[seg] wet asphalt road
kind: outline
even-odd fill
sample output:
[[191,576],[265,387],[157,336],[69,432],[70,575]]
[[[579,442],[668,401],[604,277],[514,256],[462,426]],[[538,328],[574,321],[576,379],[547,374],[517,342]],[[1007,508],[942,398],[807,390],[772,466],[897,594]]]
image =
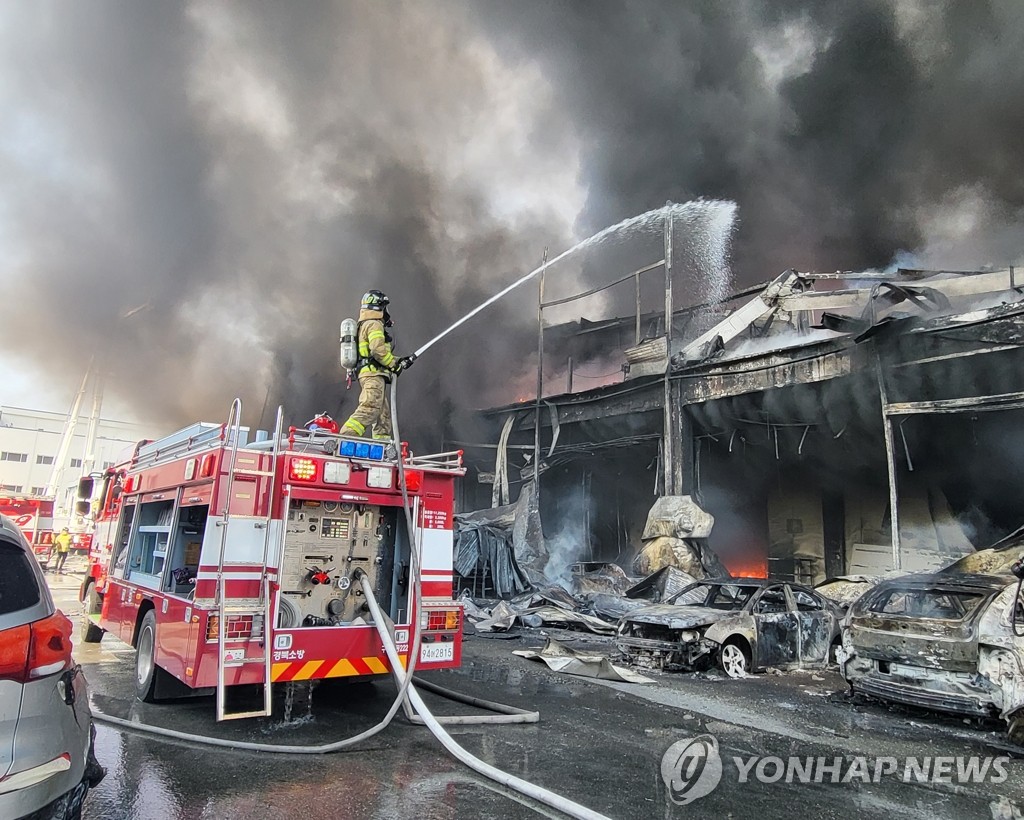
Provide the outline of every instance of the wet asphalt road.
[[[512,640],[466,638],[462,669],[429,674],[429,679],[470,694],[541,711],[540,724],[454,728],[451,733],[467,750],[496,766],[544,786],[614,818],[713,816],[741,818],[968,818],[1018,818],[1024,816],[1024,757],[1006,745],[1000,726],[847,699],[841,678],[831,672],[755,676],[741,681],[713,680],[697,675],[657,675],[653,685],[600,682],[555,674],[539,663],[512,656],[511,649],[542,645],[541,635]],[[98,727],[97,754],[109,774],[87,801],[84,818],[136,818],[533,818],[550,814],[485,781],[448,756],[425,728],[410,726],[399,716],[393,725],[354,752],[302,757],[206,749]],[[99,646],[79,644],[75,652],[88,677],[94,710],[190,732],[259,742],[317,744],[346,737],[373,725],[388,709],[395,690],[391,683],[322,685],[314,692],[311,717],[297,703],[290,726],[282,724],[280,703],[274,718],[216,725],[212,697],[155,705],[139,704],[133,697],[133,651],[108,635]],[[843,756],[896,757],[1009,755],[1006,782],[917,784],[884,775],[878,783],[785,783],[739,782],[734,756]],[[660,772],[662,756],[674,742],[701,734],[715,736],[724,762],[719,787],[687,806],[673,805]],[[77,577],[53,579],[55,597],[66,613],[77,613]],[[466,713],[466,708],[427,694],[423,696],[439,715]]]

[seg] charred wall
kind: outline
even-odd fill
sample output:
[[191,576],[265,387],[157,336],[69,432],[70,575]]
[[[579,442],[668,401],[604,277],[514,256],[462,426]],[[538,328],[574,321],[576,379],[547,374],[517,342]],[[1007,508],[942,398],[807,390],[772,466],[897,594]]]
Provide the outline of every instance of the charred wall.
[[[809,581],[845,573],[874,574],[892,567],[893,517],[879,374],[892,413],[892,444],[898,494],[902,569],[911,572],[941,566],[973,547],[986,546],[1020,526],[1024,499],[1024,408],[1003,409],[990,399],[952,408],[941,403],[1024,391],[1024,368],[1020,368],[1018,319],[997,310],[913,324],[899,321],[861,337],[819,342],[730,361],[712,361],[672,374],[672,400],[679,403],[673,450],[685,455],[683,491],[693,490],[716,521],[710,545],[734,573],[788,577]],[[542,450],[542,516],[547,537],[557,537],[567,521],[576,521],[577,560],[623,560],[625,539],[636,550],[643,521],[662,472],[659,443],[664,427],[664,379],[653,376],[583,393],[548,398],[540,417]],[[531,471],[534,411],[524,407],[494,412],[492,428],[510,412],[517,414],[513,434],[519,470]],[[548,452],[556,427],[559,435],[553,452]]]
[[639,544],[649,510],[654,500],[658,461],[658,443],[648,441],[626,448],[584,455],[550,469],[541,475],[540,511],[546,540],[561,547],[566,561],[612,561],[628,569]]
[[[818,578],[843,572],[869,572],[891,559],[892,520],[878,378],[864,371],[845,378],[735,396],[690,406],[697,438],[696,484],[703,503],[717,519],[712,544],[729,567],[746,569],[762,566],[775,576]],[[1024,410],[923,413],[895,417],[893,431],[899,502],[902,566],[909,572],[958,557],[966,548],[987,546],[1020,526],[1024,504]],[[1024,381],[1010,366],[1019,358],[1014,350],[884,369],[890,402],[931,401],[1021,391]]]

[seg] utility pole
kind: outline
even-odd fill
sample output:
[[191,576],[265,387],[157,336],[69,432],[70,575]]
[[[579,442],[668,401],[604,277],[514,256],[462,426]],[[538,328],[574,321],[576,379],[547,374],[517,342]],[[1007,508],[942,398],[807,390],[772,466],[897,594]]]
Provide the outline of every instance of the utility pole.
[[876,353],[876,369],[880,398],[884,439],[887,460],[892,554],[892,568],[897,571],[902,570],[899,515],[898,473],[893,436],[893,423],[889,413],[889,400],[881,357]]
[[664,380],[663,411],[664,424],[663,435],[664,469],[664,495],[674,495],[677,491],[675,476],[675,449],[673,442],[675,431],[673,421],[670,373],[671,374],[673,299],[673,215],[670,208],[666,214],[664,226],[665,280],[665,338],[666,356]]
[[539,505],[540,487],[539,480],[541,404],[543,389],[543,357],[544,351],[543,318],[545,275],[549,249],[545,248],[543,254],[541,271],[539,275],[538,294],[538,354],[535,407],[534,454],[533,471],[535,485],[534,489]]

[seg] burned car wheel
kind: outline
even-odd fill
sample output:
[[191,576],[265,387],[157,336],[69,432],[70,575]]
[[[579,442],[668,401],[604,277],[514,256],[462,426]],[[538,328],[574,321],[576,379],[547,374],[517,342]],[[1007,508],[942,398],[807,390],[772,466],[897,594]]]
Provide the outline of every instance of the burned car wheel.
[[719,664],[726,675],[732,678],[741,678],[746,676],[750,670],[751,662],[749,650],[738,641],[732,640],[724,645],[719,654]]

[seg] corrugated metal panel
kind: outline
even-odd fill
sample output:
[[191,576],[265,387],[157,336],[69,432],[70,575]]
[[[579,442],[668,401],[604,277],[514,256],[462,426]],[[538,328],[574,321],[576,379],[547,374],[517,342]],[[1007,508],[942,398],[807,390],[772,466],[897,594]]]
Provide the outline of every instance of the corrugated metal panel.
[[515,561],[511,530],[477,522],[458,522],[454,560],[454,571],[469,585],[485,595],[491,593],[498,597],[511,597],[529,589],[530,585]]

